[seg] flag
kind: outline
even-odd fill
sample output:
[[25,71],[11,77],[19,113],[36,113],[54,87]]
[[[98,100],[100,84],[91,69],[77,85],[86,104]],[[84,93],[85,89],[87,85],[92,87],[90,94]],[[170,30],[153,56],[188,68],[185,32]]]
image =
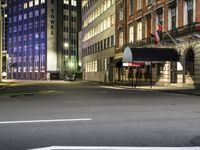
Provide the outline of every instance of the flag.
[[154,37],[154,42],[156,46],[160,41],[160,38],[158,34],[158,30],[157,32],[154,33],[156,34],[152,34],[151,32],[151,36]]
[[159,22],[158,24],[158,28],[157,32],[161,32],[164,28],[163,27]]
[[154,41],[155,43],[156,46],[160,41],[160,38],[158,34],[158,30],[155,34],[155,38],[154,36],[155,40]]

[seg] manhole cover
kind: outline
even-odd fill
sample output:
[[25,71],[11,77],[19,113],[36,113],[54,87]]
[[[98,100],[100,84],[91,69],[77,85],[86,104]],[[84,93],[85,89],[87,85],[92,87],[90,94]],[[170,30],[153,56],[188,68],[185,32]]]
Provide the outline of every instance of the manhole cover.
[[191,144],[195,146],[200,146],[200,136],[198,136],[196,137],[191,140]]

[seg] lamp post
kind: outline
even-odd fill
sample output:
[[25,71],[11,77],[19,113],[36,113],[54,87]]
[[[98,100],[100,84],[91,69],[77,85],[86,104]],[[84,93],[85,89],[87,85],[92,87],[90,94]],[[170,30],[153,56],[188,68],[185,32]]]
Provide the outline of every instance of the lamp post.
[[1,4],[1,0],[0,1],[0,82],[2,82],[2,15]]

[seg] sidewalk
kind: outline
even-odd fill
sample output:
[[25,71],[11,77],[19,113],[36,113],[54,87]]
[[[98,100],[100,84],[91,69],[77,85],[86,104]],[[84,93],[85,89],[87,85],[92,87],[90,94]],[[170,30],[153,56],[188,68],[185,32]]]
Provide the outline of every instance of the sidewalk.
[[157,91],[166,92],[178,94],[182,94],[193,95],[200,96],[200,89],[195,89],[194,86],[190,85],[186,86],[178,86],[174,85],[166,86],[158,86],[156,85],[152,86],[152,88],[149,86],[139,86],[135,88],[132,88],[132,86],[125,86],[115,85],[112,87],[117,87],[127,89],[145,90],[151,90],[155,91],[155,90]]

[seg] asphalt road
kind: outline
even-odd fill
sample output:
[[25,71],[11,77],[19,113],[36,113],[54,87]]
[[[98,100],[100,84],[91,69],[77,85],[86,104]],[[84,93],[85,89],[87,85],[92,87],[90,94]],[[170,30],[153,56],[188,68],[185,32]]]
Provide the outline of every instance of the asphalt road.
[[[154,91],[115,89],[103,87],[97,84],[93,84],[73,82],[38,82],[20,83],[0,91],[0,150],[21,150],[52,146],[152,146],[159,147],[157,146],[168,147],[191,146],[200,144],[193,139],[200,136],[200,97],[196,96],[166,93],[162,92]],[[55,91],[51,93],[47,91]]]

